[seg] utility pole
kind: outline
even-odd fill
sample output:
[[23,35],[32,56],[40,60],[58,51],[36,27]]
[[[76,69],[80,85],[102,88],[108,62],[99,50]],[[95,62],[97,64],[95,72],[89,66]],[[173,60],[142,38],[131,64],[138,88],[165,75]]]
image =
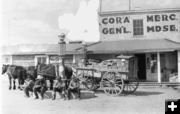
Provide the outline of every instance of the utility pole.
[[102,10],[102,0],[99,0],[99,12],[103,11]]
[[86,66],[87,56],[87,45],[84,41],[82,44],[82,52],[83,56],[82,60],[84,67]]
[[66,36],[63,32],[62,34],[58,35],[59,40],[58,45],[59,43],[59,70],[58,68],[59,72],[59,76],[63,78],[65,78],[64,67],[65,69],[64,65],[65,67],[64,61],[66,53],[66,42],[64,40]]
[[63,32],[62,34],[58,35],[59,40],[58,45],[59,43],[59,56],[61,59],[65,59],[64,58],[66,54],[66,42],[64,40],[66,36]]
[[131,0],[129,0],[129,12],[131,9]]

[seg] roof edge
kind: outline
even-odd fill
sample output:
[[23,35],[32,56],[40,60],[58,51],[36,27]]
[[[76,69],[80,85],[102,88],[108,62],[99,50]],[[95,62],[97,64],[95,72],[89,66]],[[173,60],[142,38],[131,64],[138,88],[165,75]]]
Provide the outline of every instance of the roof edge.
[[[97,44],[103,41],[97,41],[99,42],[95,42],[91,44],[88,44],[87,47]],[[74,50],[79,50],[83,48],[81,47],[77,48]]]
[[131,10],[117,11],[112,11],[98,12],[99,15],[103,15],[116,14],[127,14],[125,15],[130,14],[138,13],[136,14],[141,13],[146,13],[161,12],[180,12],[180,8],[164,8],[162,9],[152,9],[138,10]]

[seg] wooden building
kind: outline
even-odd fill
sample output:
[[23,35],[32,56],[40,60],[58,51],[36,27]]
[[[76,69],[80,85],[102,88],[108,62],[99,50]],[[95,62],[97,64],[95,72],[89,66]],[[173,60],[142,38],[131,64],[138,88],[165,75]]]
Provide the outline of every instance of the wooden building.
[[102,59],[116,58],[115,57],[121,54],[128,54],[136,56],[138,59],[138,76],[140,80],[156,82],[180,82],[180,9],[163,9],[159,10],[148,10],[128,11],[118,12],[120,11],[106,12],[99,12],[99,21],[100,27],[99,25],[100,35],[100,41],[94,45],[88,46],[88,51],[93,52],[87,57],[91,58]]
[[[59,45],[57,44],[29,44],[27,45],[23,44],[20,45],[8,46],[4,46],[2,50],[3,54],[2,59],[3,64],[10,64],[24,66],[34,66],[38,63],[48,64],[58,62]],[[74,54],[78,55],[79,52],[81,56],[81,52],[76,51],[76,48],[80,48],[82,45],[82,43],[80,42],[72,42],[74,43],[70,43],[66,44],[66,53],[65,62],[66,64],[70,64],[73,63],[73,59],[75,55]],[[74,59],[74,62],[78,62],[78,60]]]

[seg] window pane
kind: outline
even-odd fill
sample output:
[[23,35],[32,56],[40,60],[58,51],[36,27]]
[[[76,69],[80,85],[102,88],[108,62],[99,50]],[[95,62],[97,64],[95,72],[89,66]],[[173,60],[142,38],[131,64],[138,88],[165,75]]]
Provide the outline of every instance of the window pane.
[[42,59],[41,57],[42,61],[41,60],[42,64],[46,64],[46,58],[43,57]]
[[133,35],[143,35],[144,31],[143,33],[143,20],[133,20]]

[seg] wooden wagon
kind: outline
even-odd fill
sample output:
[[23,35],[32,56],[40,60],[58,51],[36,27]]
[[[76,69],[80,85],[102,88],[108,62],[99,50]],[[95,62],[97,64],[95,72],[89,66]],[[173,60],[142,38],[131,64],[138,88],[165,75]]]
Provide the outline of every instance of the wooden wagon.
[[79,67],[75,69],[77,69],[76,74],[77,77],[80,78],[81,82],[84,82],[81,84],[85,85],[86,88],[90,90],[95,90],[100,87],[107,95],[116,96],[122,93],[129,94],[135,92],[138,87],[139,84],[137,74],[137,58],[132,56],[126,56],[122,55],[120,56],[119,56],[115,59],[106,60],[100,63],[92,63],[92,64],[85,67]]

